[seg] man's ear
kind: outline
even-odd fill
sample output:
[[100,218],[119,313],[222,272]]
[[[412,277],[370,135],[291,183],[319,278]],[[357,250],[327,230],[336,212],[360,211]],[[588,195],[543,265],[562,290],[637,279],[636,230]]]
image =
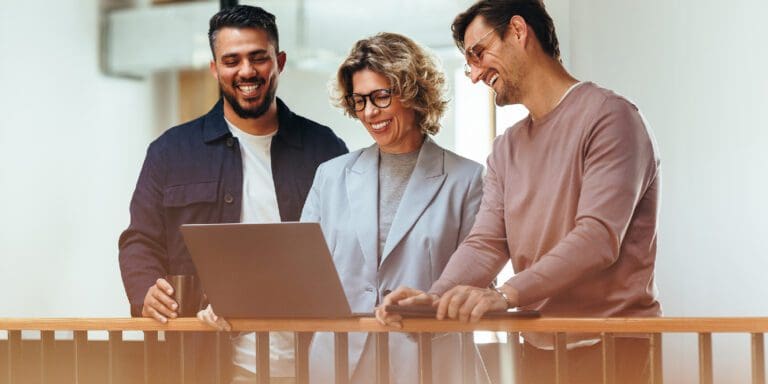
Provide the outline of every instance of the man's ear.
[[509,21],[508,26],[507,38],[511,37],[524,43],[524,45],[527,40],[528,34],[528,27],[526,22],[524,18],[518,15],[514,15]]
[[281,73],[283,70],[285,66],[287,60],[287,56],[285,52],[284,51],[280,51],[277,55],[277,60],[279,73]]
[[209,68],[211,73],[214,78],[218,81],[218,73],[216,69],[215,59],[213,59],[210,61]]

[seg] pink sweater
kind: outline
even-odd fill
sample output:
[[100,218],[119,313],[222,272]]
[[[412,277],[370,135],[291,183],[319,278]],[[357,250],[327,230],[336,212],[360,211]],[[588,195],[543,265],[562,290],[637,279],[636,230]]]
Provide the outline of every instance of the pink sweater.
[[[534,122],[528,116],[495,140],[488,164],[482,203],[471,232],[455,252],[438,281],[433,284],[430,293],[441,294],[456,285],[487,286],[510,258],[516,273],[506,284],[519,292],[520,307],[538,310],[545,316],[612,317],[657,316],[661,314],[654,281],[657,222],[660,187],[659,162],[655,140],[635,106],[627,100],[592,83],[578,85],[550,114]],[[527,338],[535,345],[551,346],[550,338],[531,337]]]

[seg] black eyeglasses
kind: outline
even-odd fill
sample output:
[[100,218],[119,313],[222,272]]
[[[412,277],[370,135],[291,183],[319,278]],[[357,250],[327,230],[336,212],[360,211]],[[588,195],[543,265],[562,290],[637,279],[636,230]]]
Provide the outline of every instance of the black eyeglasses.
[[370,100],[373,105],[379,108],[386,108],[390,106],[392,98],[392,89],[378,89],[366,94],[359,94],[353,93],[349,95],[345,96],[346,101],[348,106],[352,107],[355,111],[359,112],[364,110],[366,106],[366,99]]

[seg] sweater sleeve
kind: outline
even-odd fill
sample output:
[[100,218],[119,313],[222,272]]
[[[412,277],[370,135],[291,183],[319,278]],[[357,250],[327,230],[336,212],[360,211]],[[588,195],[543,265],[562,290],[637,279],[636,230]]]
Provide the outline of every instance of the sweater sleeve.
[[509,258],[505,232],[503,199],[504,191],[503,181],[499,179],[496,162],[489,156],[487,171],[483,184],[480,206],[469,234],[459,246],[452,256],[438,280],[430,288],[429,293],[440,295],[456,285],[463,285],[486,286],[490,283]]
[[574,226],[571,231],[529,268],[518,273],[505,283],[519,292],[519,305],[527,305],[558,294],[593,274],[610,267],[618,259],[623,240],[639,202],[657,175],[658,164],[652,139],[639,113],[633,105],[620,98],[608,98],[601,107],[583,145],[583,174]]

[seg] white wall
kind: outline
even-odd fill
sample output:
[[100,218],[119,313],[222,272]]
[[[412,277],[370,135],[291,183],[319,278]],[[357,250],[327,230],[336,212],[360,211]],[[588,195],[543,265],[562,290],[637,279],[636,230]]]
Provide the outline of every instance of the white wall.
[[128,219],[127,205],[143,156],[143,149],[153,133],[152,92],[147,82],[103,77],[98,70],[97,0],[59,0],[45,3],[3,0],[0,6],[0,191],[0,317],[51,316],[126,316],[128,312],[117,263],[117,238]]
[[[768,226],[763,222],[768,215],[768,119],[765,112],[768,105],[768,52],[765,48],[768,32],[764,19],[768,11],[768,3],[760,0],[715,1],[711,0],[582,0],[570,2],[570,28],[565,34],[570,45],[570,68],[578,78],[593,81],[619,92],[637,103],[652,126],[661,150],[663,180],[657,276],[663,308],[666,316],[768,316],[768,287],[765,276],[768,265]],[[715,336],[715,381],[721,383],[743,383],[749,381],[749,345],[747,336]],[[695,335],[669,336],[665,340],[665,366],[668,382],[679,383],[698,382]]]

